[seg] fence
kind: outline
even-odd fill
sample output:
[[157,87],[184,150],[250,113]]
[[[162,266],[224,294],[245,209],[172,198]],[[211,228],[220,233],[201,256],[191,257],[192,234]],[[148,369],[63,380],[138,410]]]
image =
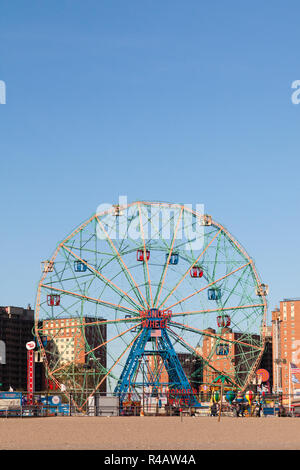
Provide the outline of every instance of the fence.
[[9,417],[27,417],[50,416],[65,416],[70,414],[70,408],[69,404],[65,402],[65,399],[62,394],[39,394],[41,395],[34,394],[33,398],[29,402],[27,393],[17,392],[0,392],[0,416]]
[[[187,406],[182,405],[175,406],[172,401],[156,398],[144,396],[144,399],[139,401],[123,401],[122,406],[120,408],[119,398],[111,394],[104,394],[98,393],[89,397],[87,396],[83,397],[84,406],[82,410],[76,406],[73,398],[77,396],[71,393],[68,395],[60,392],[39,394],[34,394],[33,399],[29,402],[27,392],[0,392],[0,416],[5,417],[38,417],[61,416],[93,416],[97,417],[110,416],[138,416],[142,415],[147,416],[194,416],[199,417],[212,415],[211,402],[201,402],[199,407]],[[264,400],[259,411],[258,401],[254,401],[251,407],[245,400],[242,406],[244,412],[239,415],[248,416],[256,416],[258,409],[260,416],[291,416],[300,417],[300,403],[293,403],[291,407],[286,406],[282,406],[282,396],[267,395]],[[230,404],[224,401],[222,404],[222,416],[236,416],[236,403]]]

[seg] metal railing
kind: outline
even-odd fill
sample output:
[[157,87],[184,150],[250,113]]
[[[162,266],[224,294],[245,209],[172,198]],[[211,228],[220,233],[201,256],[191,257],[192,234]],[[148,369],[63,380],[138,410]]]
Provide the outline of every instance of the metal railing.
[[[119,398],[111,394],[98,393],[91,397],[86,397],[85,401],[84,409],[78,408],[75,404],[72,393],[68,395],[61,392],[35,394],[32,401],[28,402],[26,392],[0,392],[0,417],[40,417],[73,416],[103,417],[108,416],[191,416],[199,417],[204,416],[212,416],[211,407],[212,403],[209,399],[205,402],[201,402],[201,407],[186,406],[182,405],[174,406],[174,403],[165,400],[163,405],[158,405],[159,400],[155,403],[149,403],[145,397],[139,402],[124,402],[120,407]],[[264,398],[260,408],[258,401],[254,399],[251,406],[245,401],[240,406],[244,409],[244,413],[239,413],[240,416],[259,416],[263,417],[274,416],[285,417],[283,416],[300,417],[300,403],[292,403],[291,407],[287,404],[289,400],[288,395],[274,395],[268,394]],[[231,404],[224,401],[222,404],[221,416],[237,416],[237,404],[235,401]]]

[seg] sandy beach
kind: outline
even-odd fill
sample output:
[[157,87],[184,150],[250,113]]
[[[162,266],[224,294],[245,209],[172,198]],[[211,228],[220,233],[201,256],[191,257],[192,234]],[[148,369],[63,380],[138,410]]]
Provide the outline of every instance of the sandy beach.
[[0,423],[0,450],[139,450],[235,450],[300,450],[300,419],[294,418],[238,418],[222,417],[219,423],[217,418],[205,417],[184,417],[182,421],[180,417],[51,417],[47,418],[1,418]]

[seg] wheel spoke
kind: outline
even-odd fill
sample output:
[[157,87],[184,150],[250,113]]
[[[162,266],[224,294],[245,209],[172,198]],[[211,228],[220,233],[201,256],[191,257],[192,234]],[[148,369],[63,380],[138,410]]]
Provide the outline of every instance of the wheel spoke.
[[[141,322],[136,325],[133,326],[117,335],[113,337],[85,353],[84,353],[83,357],[85,357],[89,355],[91,353],[97,351],[104,346],[116,339],[117,339],[126,334],[126,333],[131,331],[138,326],[141,325]],[[73,361],[69,361],[71,362],[65,364],[59,368],[51,372],[56,373],[66,368],[73,363]],[[94,325],[94,323],[89,323],[91,324],[87,324],[84,326]]]
[[206,309],[195,311],[178,312],[172,313],[172,317],[177,316],[193,315],[198,314],[204,314],[218,312],[223,312],[231,310],[241,310],[249,308],[254,308],[261,307],[261,304],[250,304],[252,305],[247,305],[231,307],[222,308],[210,309]]
[[125,270],[132,282],[134,286],[134,289],[138,298],[143,299],[143,300],[148,307],[149,309],[149,305],[143,295],[134,279],[131,274],[131,273],[128,268],[120,254],[108,234],[98,216],[96,216],[97,219],[100,227],[105,234],[110,245],[112,247],[116,254],[119,260],[125,269]]
[[[212,370],[220,375],[225,371],[220,370],[215,367],[208,361],[202,356],[199,353],[196,349],[185,340],[174,332],[173,330],[168,327],[168,330],[171,334],[172,335],[176,337],[180,343],[184,346],[191,352],[198,357],[200,357],[206,364]],[[229,374],[225,374],[229,376],[233,383],[237,384],[236,383],[233,377],[231,378]]]
[[123,352],[118,358],[105,375],[100,381],[93,392],[92,392],[86,400],[82,405],[80,409],[82,409],[85,405],[90,397],[92,397],[95,393],[100,387],[106,378],[111,372],[119,362],[120,360],[126,353],[131,347],[140,335],[141,335],[142,331],[136,335],[136,336],[129,344]]
[[[153,305],[153,301],[152,292],[151,281],[150,277],[149,270],[148,260],[146,252],[146,245],[144,231],[143,225],[142,221],[141,208],[140,204],[138,204],[139,214],[140,225],[140,229],[142,236],[143,247],[144,255],[144,261],[146,264],[146,268],[147,272],[148,282],[145,282],[145,286],[146,288],[148,284],[149,289],[150,297],[151,308]],[[149,302],[147,302],[148,304],[149,306]]]
[[186,277],[190,271],[190,269],[192,269],[201,258],[212,243],[215,239],[220,233],[220,230],[213,238],[205,248],[200,254],[194,262],[185,273],[181,278],[180,280],[168,295],[160,305],[159,308],[161,309],[168,299],[174,292],[176,290]]
[[71,250],[65,246],[62,247],[71,253],[77,260],[78,260],[89,269],[98,277],[104,280],[104,283],[109,285],[116,292],[120,292],[127,298],[131,301],[131,305],[140,307],[141,309],[145,308],[142,305],[138,303],[138,305],[135,300],[128,294],[120,288],[110,280],[88,263],[84,260],[78,256]]
[[209,331],[195,328],[188,325],[172,321],[170,321],[169,324],[175,327],[179,328],[205,336],[222,340],[222,342],[226,342],[234,344],[240,344],[244,346],[253,348],[259,350],[260,352],[262,348],[253,344],[251,344],[241,341],[233,339],[227,338],[218,333],[214,333]]
[[95,298],[87,296],[82,294],[78,294],[73,292],[58,288],[53,287],[45,284],[41,284],[41,286],[52,291],[58,292],[70,295],[83,300],[86,300],[100,304],[113,309],[116,310],[116,309],[125,312],[136,313],[138,312],[127,307],[123,307],[119,305],[115,304]]
[[156,299],[155,300],[155,305],[157,306],[165,281],[166,276],[169,264],[170,259],[173,252],[174,245],[176,238],[179,225],[180,221],[181,221],[183,212],[183,208],[182,207],[179,215],[174,233],[172,242],[171,246],[167,259],[166,263],[164,268],[163,277],[160,287],[158,291],[158,295]]
[[169,310],[170,309],[179,304],[182,303],[187,300],[201,292],[216,284],[221,281],[235,273],[244,268],[246,267],[251,263],[247,263],[216,280],[208,284],[202,288],[196,291],[182,299],[173,304],[169,306]]

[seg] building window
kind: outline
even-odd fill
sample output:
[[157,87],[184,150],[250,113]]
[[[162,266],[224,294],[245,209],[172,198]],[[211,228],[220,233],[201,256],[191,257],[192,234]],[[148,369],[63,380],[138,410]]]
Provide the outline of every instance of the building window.
[[287,319],[287,307],[286,303],[283,303],[283,321],[286,321]]

